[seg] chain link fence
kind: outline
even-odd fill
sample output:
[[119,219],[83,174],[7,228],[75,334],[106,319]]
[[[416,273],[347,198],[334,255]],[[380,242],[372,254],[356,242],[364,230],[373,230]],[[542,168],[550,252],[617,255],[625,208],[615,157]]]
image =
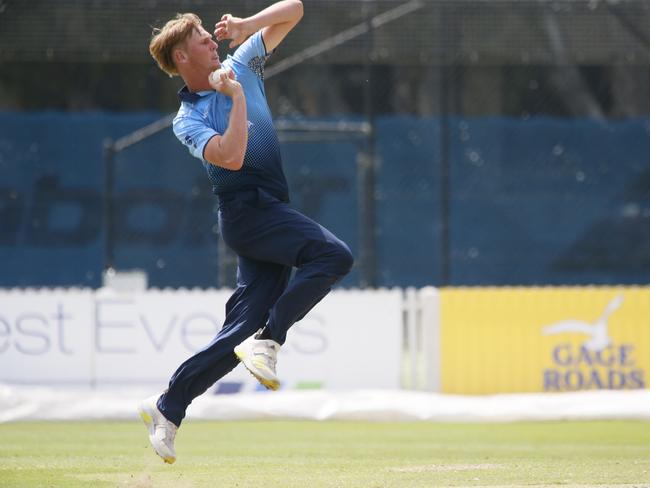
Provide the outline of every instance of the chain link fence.
[[[644,1],[543,0],[363,1],[314,0],[305,3],[305,17],[268,62],[266,87],[269,104],[280,125],[283,155],[294,205],[350,242],[358,263],[345,286],[381,286],[647,283],[650,272],[650,136],[650,4]],[[150,32],[178,11],[195,11],[209,28],[225,11],[244,16],[259,10],[270,2],[61,0],[57,2],[0,0],[0,108],[7,113],[0,118],[0,164],[7,177],[0,191],[5,237],[0,251],[9,259],[30,252],[55,253],[32,235],[57,230],[55,223],[42,225],[43,215],[85,223],[55,196],[67,179],[76,189],[85,183],[64,175],[79,163],[75,147],[86,144],[98,148],[84,161],[96,171],[89,179],[102,202],[101,226],[80,276],[53,270],[49,275],[17,267],[5,276],[2,283],[81,283],[97,286],[102,267],[145,268],[154,286],[217,286],[233,284],[233,262],[217,236],[214,203],[199,163],[185,154],[169,129],[101,154],[105,138],[124,143],[132,132],[135,118],[152,122],[177,109],[178,79],[169,79],[156,68],[146,52]],[[44,142],[24,118],[19,132],[12,111],[62,110],[58,124],[64,124],[68,112],[117,110],[123,117],[107,126],[100,119],[89,119],[83,142],[72,132]],[[33,158],[34,143],[54,157]],[[17,161],[35,161],[29,171]],[[105,178],[105,160],[114,179]],[[54,183],[43,176],[60,175]],[[33,127],[47,127],[40,118]]]

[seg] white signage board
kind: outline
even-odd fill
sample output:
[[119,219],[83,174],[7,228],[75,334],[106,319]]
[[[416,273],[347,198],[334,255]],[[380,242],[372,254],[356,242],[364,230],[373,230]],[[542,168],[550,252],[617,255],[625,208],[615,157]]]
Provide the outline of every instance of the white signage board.
[[[177,367],[186,359],[209,343],[223,323],[226,302],[230,295],[228,290],[189,291],[155,290],[121,295],[107,289],[97,290],[0,290],[0,382],[49,385],[152,386],[163,388]],[[400,388],[402,293],[398,290],[361,291],[357,290],[339,290],[331,293],[302,320],[291,328],[278,359],[278,373],[286,389],[303,388],[351,389],[360,388]],[[250,391],[258,388],[257,382],[239,365],[216,385],[215,390],[225,392]]]
[[91,383],[93,374],[92,353],[93,303],[93,292],[88,290],[62,291],[17,290],[13,291],[0,291],[0,381],[33,384],[68,384]]

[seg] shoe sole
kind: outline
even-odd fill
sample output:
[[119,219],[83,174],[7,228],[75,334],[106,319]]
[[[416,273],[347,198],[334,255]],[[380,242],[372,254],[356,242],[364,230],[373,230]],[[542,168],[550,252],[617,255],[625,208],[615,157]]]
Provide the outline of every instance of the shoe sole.
[[[152,415],[148,412],[147,412],[146,408],[141,406],[138,409],[139,414],[147,429],[148,430],[150,443],[153,447],[152,437],[155,431]],[[154,450],[158,456],[162,458],[164,462],[168,464],[173,464],[177,458],[162,456],[154,447]]]
[[252,368],[248,366],[246,359],[247,359],[246,355],[238,346],[234,348],[234,352],[237,357],[242,363],[253,377],[261,384],[265,387],[270,390],[277,391],[280,387],[280,382],[277,380],[270,380],[263,377],[255,373],[255,372]]

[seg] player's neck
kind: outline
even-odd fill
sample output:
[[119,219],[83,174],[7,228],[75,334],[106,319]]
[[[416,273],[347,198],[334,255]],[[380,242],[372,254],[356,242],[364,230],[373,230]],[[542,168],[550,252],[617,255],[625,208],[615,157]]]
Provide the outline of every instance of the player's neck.
[[208,81],[209,73],[198,73],[195,72],[191,73],[182,73],[181,75],[189,91],[195,93],[200,91],[213,90]]

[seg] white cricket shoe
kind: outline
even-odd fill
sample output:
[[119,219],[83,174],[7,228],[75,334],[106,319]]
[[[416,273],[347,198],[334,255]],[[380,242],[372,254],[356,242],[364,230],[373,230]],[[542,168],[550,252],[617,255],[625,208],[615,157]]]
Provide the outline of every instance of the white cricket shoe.
[[264,386],[268,389],[275,390],[279,389],[280,383],[275,370],[277,358],[277,353],[280,348],[280,344],[270,339],[256,339],[258,332],[250,337],[234,348],[234,352],[239,359],[254,377]]
[[172,422],[166,419],[156,405],[159,395],[144,400],[138,407],[138,411],[149,432],[149,440],[156,453],[163,459],[165,463],[171,464],[175,462],[176,456],[174,445],[174,441],[177,430],[177,426]]

